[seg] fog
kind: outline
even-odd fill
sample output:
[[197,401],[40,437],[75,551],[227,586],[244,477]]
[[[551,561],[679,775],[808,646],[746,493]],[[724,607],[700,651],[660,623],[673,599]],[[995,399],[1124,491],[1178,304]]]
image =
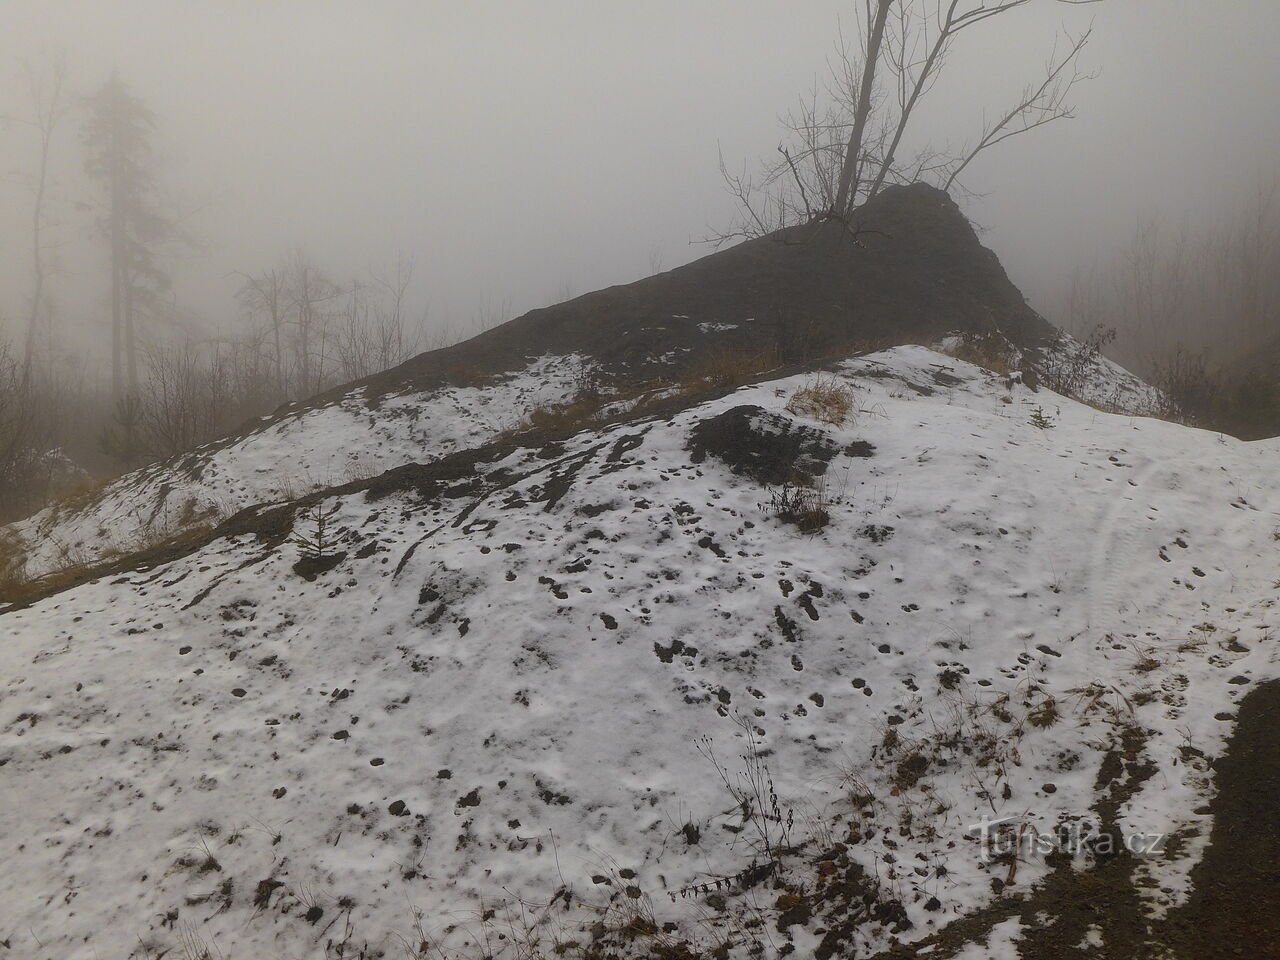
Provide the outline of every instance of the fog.
[[[40,69],[61,54],[74,94],[91,93],[114,68],[157,116],[156,144],[162,184],[193,242],[173,254],[174,297],[192,328],[214,332],[235,321],[236,272],[259,270],[299,246],[339,281],[406,252],[416,258],[415,304],[429,307],[432,324],[458,328],[680,264],[708,251],[696,241],[733,221],[735,205],[720,183],[718,155],[735,165],[772,154],[781,136],[777,119],[825,70],[840,18],[853,22],[849,0],[606,3],[558,0],[529,4],[422,0],[337,3],[296,0],[221,2],[6,0],[0,43],[0,113],[21,116],[28,111],[23,62]],[[1273,46],[1280,10],[1269,0],[1116,0],[1082,8],[1039,2],[965,38],[930,106],[928,130],[935,142],[961,139],[1035,72],[1058,29],[1097,28],[1083,65],[1099,75],[1075,94],[1078,118],[1012,142],[974,166],[963,205],[1020,286],[1036,301],[1047,300],[1074,266],[1126,241],[1141,216],[1200,223],[1274,173],[1280,150],[1280,114],[1273,108],[1280,70]],[[79,114],[71,114],[54,145],[56,180],[50,241],[57,246],[51,292],[59,325],[105,338],[107,286],[102,245],[82,204],[95,195],[80,171]],[[29,296],[29,192],[10,179],[0,194],[0,315],[20,318]],[[4,172],[30,173],[36,161],[30,129],[11,122],[0,129]]]

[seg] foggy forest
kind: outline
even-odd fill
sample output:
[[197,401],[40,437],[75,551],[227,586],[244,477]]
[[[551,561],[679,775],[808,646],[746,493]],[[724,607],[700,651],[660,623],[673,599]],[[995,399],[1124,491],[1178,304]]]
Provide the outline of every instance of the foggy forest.
[[1280,958],[1280,647],[1280,59],[1273,54],[1280,9],[1259,0],[705,0],[649,3],[242,0],[8,0],[0,14],[0,836],[0,955],[24,959],[435,958],[441,960],[839,958]]

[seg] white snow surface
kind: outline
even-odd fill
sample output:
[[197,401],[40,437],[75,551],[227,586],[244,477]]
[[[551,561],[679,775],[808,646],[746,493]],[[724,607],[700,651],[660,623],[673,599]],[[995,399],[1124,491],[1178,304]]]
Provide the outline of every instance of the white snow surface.
[[[395,956],[418,937],[460,951],[484,933],[483,910],[571,931],[626,884],[657,919],[691,931],[709,911],[686,887],[743,871],[752,841],[706,751],[736,776],[747,724],[759,739],[796,840],[842,831],[856,815],[875,826],[849,853],[905,903],[912,929],[866,927],[862,948],[919,938],[989,901],[995,868],[984,866],[967,829],[984,815],[1019,818],[1043,830],[1089,814],[1104,748],[1131,721],[1149,730],[1145,754],[1159,769],[1121,812],[1127,832],[1207,834],[1208,766],[1179,759],[1188,742],[1211,758],[1223,749],[1235,703],[1257,682],[1280,675],[1275,647],[1279,447],[1098,410],[1018,385],[921,347],[897,347],[834,368],[857,392],[860,413],[839,427],[790,416],[784,407],[805,376],[752,385],[674,416],[582,432],[556,449],[523,451],[484,468],[485,484],[467,493],[331,497],[347,557],[311,583],[292,572],[302,548],[239,536],[153,569],[97,581],[0,615],[0,937],[21,958],[151,957],[195,940],[235,957],[329,957],[345,935]],[[769,514],[770,492],[712,456],[694,464],[685,445],[695,424],[746,403],[827,436],[838,450],[827,471],[829,525],[809,536]],[[282,426],[254,462],[303,461],[297,441],[341,455],[367,413],[334,409]],[[928,752],[951,731],[974,743],[988,732],[999,763],[980,769],[955,750],[904,789],[894,775],[905,749]],[[1153,912],[1177,903],[1198,844],[1186,843],[1179,861],[1151,859]],[[1009,922],[972,947],[974,956],[1006,955],[1019,930]],[[200,488],[248,498],[258,489],[222,468]],[[500,422],[517,404],[498,393],[467,422]],[[414,431],[387,424],[385,462],[404,457]],[[810,956],[817,936],[799,925],[771,939]],[[441,425],[429,441],[464,445],[480,428]],[[1032,857],[1016,873],[1024,889],[1047,870]],[[1058,718],[1043,727],[1025,721],[1052,699]],[[479,405],[452,393],[440,404]]]
[[92,562],[112,553],[125,553],[179,531],[197,520],[223,518],[247,506],[295,497],[412,462],[421,462],[484,443],[521,422],[534,407],[562,405],[577,392],[586,361],[576,355],[540,357],[520,373],[497,378],[494,383],[472,387],[449,386],[376,398],[372,403],[362,387],[329,405],[293,412],[226,445],[217,444],[133,472],[112,483],[86,505],[53,506],[8,528],[29,545],[26,574],[38,577],[69,562]]

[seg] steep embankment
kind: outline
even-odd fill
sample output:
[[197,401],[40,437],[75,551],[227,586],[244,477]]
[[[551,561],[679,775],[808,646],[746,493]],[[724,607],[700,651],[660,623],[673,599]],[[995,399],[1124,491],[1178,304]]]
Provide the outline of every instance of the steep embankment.
[[[1,937],[18,957],[158,957],[180,945],[238,956],[512,955],[527,941],[668,956],[838,956],[927,943],[929,957],[1114,955],[1166,935],[1161,915],[1184,900],[1214,820],[1212,768],[1247,690],[1280,674],[1274,642],[1280,448],[1099,411],[910,346],[844,362],[816,395],[816,373],[760,383],[671,414],[583,431],[554,443],[496,445],[387,474],[314,501],[330,522],[323,560],[281,537],[288,528],[314,540],[317,516],[285,507],[256,516],[262,534],[218,538],[191,555],[80,587],[0,616]],[[986,818],[1021,836],[1078,831],[1092,837],[1072,863],[1038,852],[986,862],[970,828]],[[1118,857],[1099,837],[1166,840],[1147,855]],[[1086,898],[1071,877],[1107,879]]]
[[761,371],[778,365],[850,352],[857,346],[931,342],[948,333],[995,333],[1036,355],[1052,341],[1056,332],[1029,307],[951,199],[934,189],[920,185],[888,191],[858,212],[856,235],[833,223],[798,228],[717,252],[680,268],[629,285],[613,287],[530,313],[464,343],[418,356],[398,368],[291,407],[199,450],[130,474],[83,501],[58,505],[10,528],[27,546],[30,575],[123,552],[254,504],[278,500],[478,445],[519,424],[533,408],[558,405],[591,391],[634,393],[639,385],[696,379],[718,364]]

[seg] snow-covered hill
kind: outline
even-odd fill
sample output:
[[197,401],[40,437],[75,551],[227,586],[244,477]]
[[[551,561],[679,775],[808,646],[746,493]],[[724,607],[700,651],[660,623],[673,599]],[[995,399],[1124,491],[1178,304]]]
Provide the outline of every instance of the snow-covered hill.
[[[522,424],[534,409],[558,409],[598,385],[592,359],[574,353],[542,356],[519,371],[487,378],[472,386],[440,385],[421,390],[406,388],[382,396],[363,385],[336,399],[265,419],[258,428],[129,473],[88,497],[54,505],[4,529],[25,545],[26,575],[38,578],[71,564],[91,563],[136,551],[196,526],[213,523],[248,507],[295,498],[407,464],[432,460],[485,444]],[[1034,358],[1017,354],[1021,366],[1042,371],[1052,385],[1104,410],[1145,414],[1161,408],[1158,391],[1065,334],[1052,344],[1036,350]],[[943,338],[944,347],[964,344],[961,336]]]
[[80,500],[56,504],[6,528],[27,545],[27,575],[37,578],[70,563],[91,563],[108,556],[128,553],[198,524],[224,518],[246,507],[296,497],[413,462],[431,459],[486,443],[504,431],[517,427],[535,408],[562,405],[580,390],[585,361],[572,354],[538,359],[524,370],[467,387],[444,385],[378,397],[362,387],[326,404],[305,407],[265,420],[261,427],[135,471]]
[[[510,955],[535,939],[665,955],[835,955],[926,941],[930,957],[995,954],[1029,934],[1015,915],[971,923],[950,945],[928,939],[952,922],[1057,875],[1043,855],[986,864],[971,827],[1001,817],[1018,832],[1090,825],[1094,834],[1174,838],[1126,868],[1125,887],[1153,917],[1177,907],[1209,832],[1210,758],[1223,750],[1241,696],[1280,672],[1274,643],[1280,448],[1097,410],[919,347],[901,347],[814,372],[753,385],[662,418],[636,419],[530,449],[504,443],[404,467],[332,495],[259,513],[258,534],[218,537],[191,555],[72,589],[0,616],[0,939],[21,958],[210,956],[263,957]],[[857,409],[844,421],[796,398],[813,386],[831,398],[851,389]],[[319,515],[329,517],[323,559],[281,533],[315,540]],[[1111,934],[1091,926],[1081,949]]]
[[526,418],[533,409],[596,390],[633,395],[669,382],[696,379],[709,369],[737,366],[755,375],[773,367],[906,342],[930,343],[952,332],[971,335],[998,331],[1017,347],[1038,353],[1058,336],[1054,328],[1031,308],[947,194],[919,184],[887,189],[857,212],[864,234],[855,242],[841,224],[816,223],[732,246],[670,271],[538,309],[459,344],[418,355],[398,367],[299,403],[205,447],[127,475],[91,496],[58,504],[0,533],[26,544],[29,577],[127,552],[259,503],[289,498],[409,463],[419,463],[486,442]]

